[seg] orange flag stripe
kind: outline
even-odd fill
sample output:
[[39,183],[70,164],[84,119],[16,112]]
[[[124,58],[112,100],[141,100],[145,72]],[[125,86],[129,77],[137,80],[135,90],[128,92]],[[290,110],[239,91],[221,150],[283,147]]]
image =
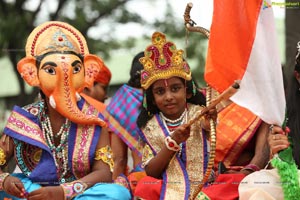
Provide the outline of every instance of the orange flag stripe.
[[256,33],[256,27],[262,3],[262,0],[241,1],[229,0],[214,0],[214,8],[212,24],[210,32],[210,36],[205,70],[205,74],[204,74],[206,82],[219,92],[223,92],[227,88],[234,83],[235,80],[241,80],[246,70]]

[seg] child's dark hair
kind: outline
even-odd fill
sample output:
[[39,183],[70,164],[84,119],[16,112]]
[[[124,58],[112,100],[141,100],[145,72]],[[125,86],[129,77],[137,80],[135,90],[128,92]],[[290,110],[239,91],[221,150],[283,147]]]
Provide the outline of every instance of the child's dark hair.
[[[153,116],[154,114],[159,113],[160,110],[157,107],[154,103],[154,97],[152,91],[152,86],[143,92],[145,93],[144,98],[146,97],[147,110],[142,104],[141,107],[141,111],[139,115],[137,120],[137,124],[139,128],[144,128],[147,123]],[[206,105],[205,95],[201,93],[198,88],[195,84],[193,80],[187,81],[183,80],[185,79],[179,78],[183,81],[182,82],[186,84],[186,88],[187,94],[192,94],[192,98],[187,98],[187,103],[189,103],[197,105]]]
[[139,88],[141,88],[140,78],[141,74],[141,70],[143,69],[143,65],[140,63],[139,59],[142,57],[144,57],[144,52],[140,52],[133,58],[130,71],[130,79],[129,79],[127,84],[132,87]]
[[[299,106],[300,98],[300,84],[296,78],[297,77],[293,77],[293,78],[290,82],[289,87],[287,93],[287,112],[288,120],[287,125],[290,129],[290,133],[289,134],[290,138],[292,141],[293,156],[298,167],[299,170],[300,166],[300,133],[299,135],[300,127],[300,104]],[[300,57],[299,52],[297,52],[295,65],[293,69],[299,73],[300,73]]]

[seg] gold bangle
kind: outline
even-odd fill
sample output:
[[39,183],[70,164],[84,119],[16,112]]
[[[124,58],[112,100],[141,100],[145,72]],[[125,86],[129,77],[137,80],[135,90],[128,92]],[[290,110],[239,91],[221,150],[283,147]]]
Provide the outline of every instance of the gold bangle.
[[0,174],[0,191],[3,191],[4,189],[4,184],[3,186],[5,179],[11,174],[7,173],[4,173]]
[[6,164],[6,155],[4,150],[0,147],[0,166],[2,166]]
[[95,160],[101,160],[105,163],[109,165],[111,173],[112,171],[113,173],[114,163],[112,157],[112,151],[111,147],[107,145],[107,146],[101,148],[96,150],[95,155]]

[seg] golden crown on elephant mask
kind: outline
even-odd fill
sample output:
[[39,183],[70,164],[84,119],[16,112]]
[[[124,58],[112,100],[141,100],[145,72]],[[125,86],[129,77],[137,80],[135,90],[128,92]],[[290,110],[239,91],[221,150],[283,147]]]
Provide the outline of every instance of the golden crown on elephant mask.
[[77,103],[81,98],[79,94],[85,87],[92,87],[96,78],[104,65],[103,61],[98,56],[90,54],[85,39],[81,33],[72,26],[66,23],[57,21],[49,21],[38,26],[32,31],[27,40],[26,47],[26,57],[19,61],[17,68],[22,77],[29,85],[39,87],[49,99],[50,106],[52,107],[65,117],[76,123],[83,124],[97,124],[104,127],[107,124],[94,115],[87,115],[79,110]]
[[175,44],[166,40],[166,36],[162,33],[158,32],[154,32],[152,36],[152,44],[146,48],[144,52],[145,56],[139,59],[142,64],[144,68],[141,72],[141,85],[144,89],[148,89],[155,81],[162,79],[167,79],[176,76],[182,78],[186,80],[191,80],[191,72],[188,64],[184,61],[183,56],[183,50],[177,50]]

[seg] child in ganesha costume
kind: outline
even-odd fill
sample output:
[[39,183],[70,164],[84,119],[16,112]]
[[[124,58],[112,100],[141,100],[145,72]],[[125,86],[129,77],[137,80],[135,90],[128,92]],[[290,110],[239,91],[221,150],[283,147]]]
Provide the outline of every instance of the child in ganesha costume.
[[101,118],[101,114],[92,106],[83,99],[79,94],[84,88],[92,86],[95,78],[104,64],[100,58],[89,53],[85,39],[78,30],[66,23],[53,21],[44,23],[35,28],[29,36],[26,45],[26,56],[18,64],[18,70],[22,77],[29,85],[39,87],[41,96],[38,101],[23,107],[15,106],[9,118],[1,139],[0,148],[0,167],[5,166],[8,160],[14,155],[18,166],[23,173],[17,174],[11,174],[0,171],[0,199],[8,198],[17,199],[79,199],[130,199],[130,193],[125,187],[112,183],[112,173],[113,165],[112,156],[106,124]]

